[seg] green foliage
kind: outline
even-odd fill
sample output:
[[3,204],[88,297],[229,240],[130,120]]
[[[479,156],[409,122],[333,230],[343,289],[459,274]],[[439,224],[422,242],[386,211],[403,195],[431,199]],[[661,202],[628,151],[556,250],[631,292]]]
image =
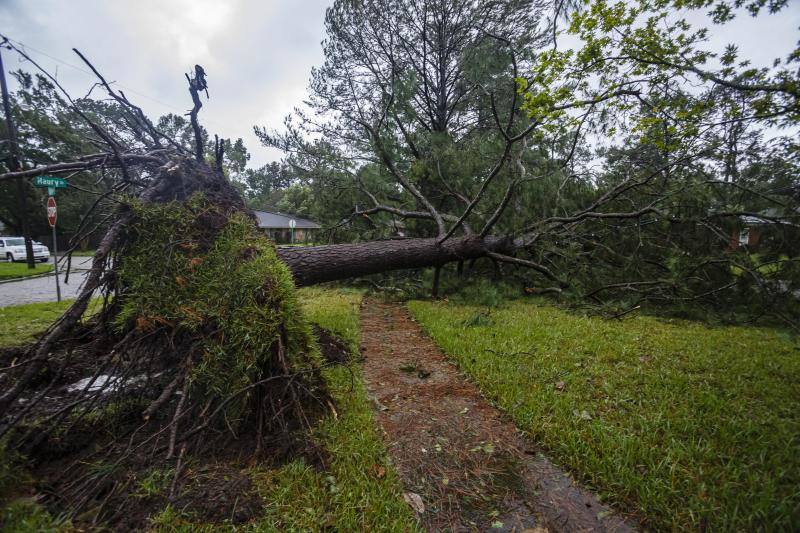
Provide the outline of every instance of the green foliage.
[[688,530],[706,527],[712,530],[789,530],[798,521],[800,472],[800,362],[798,341],[772,330],[740,327],[711,328],[703,324],[641,317],[612,321],[584,317],[543,305],[516,303],[491,311],[491,321],[469,321],[485,311],[478,307],[426,302],[410,302],[411,312],[445,352],[535,441],[543,444],[555,460],[611,501],[647,519],[647,527],[658,530]]
[[[523,107],[532,118],[543,121],[561,118],[564,107],[582,107],[580,99],[605,101],[617,91],[631,89],[646,97],[675,86],[676,80],[690,79],[714,93],[727,89],[737,93],[739,105],[729,119],[740,119],[746,116],[784,125],[797,122],[798,76],[788,65],[796,60],[799,48],[789,52],[786,58],[777,58],[772,67],[757,69],[738,58],[738,50],[731,44],[718,54],[708,47],[710,29],[691,25],[676,8],[695,10],[711,8],[708,14],[713,25],[723,25],[732,21],[745,2],[726,2],[667,0],[641,0],[634,2],[591,0],[571,16],[567,32],[578,39],[581,44],[576,50],[545,50],[536,58],[530,79],[520,79],[518,85],[524,99]],[[662,122],[670,116],[680,119],[681,125],[671,133],[687,141],[699,136],[697,125],[719,109],[708,91],[695,91],[696,95],[682,94],[659,105],[650,105],[654,115],[628,116],[633,131],[650,130],[654,122]],[[621,116],[632,110],[631,102],[614,98],[608,104]],[[748,6],[750,16],[758,16],[763,2],[751,2]],[[770,13],[786,8],[787,2],[770,2]],[[718,58],[722,68],[707,66],[713,58]]]
[[[97,152],[97,146],[86,138],[95,135],[59,93],[56,87],[42,75],[33,76],[18,70],[14,75],[19,85],[18,89],[11,97],[12,110],[18,130],[20,158],[23,165],[27,167],[72,159],[78,156]],[[60,190],[58,195],[59,217],[58,231],[62,234],[74,231],[82,221],[89,207],[96,199],[96,195],[82,192],[72,188]],[[44,216],[30,217],[31,212],[43,213],[47,189],[33,188],[25,179],[23,188],[29,210],[27,214],[32,234],[36,236],[50,235],[50,230]],[[7,231],[17,234],[21,233],[18,198],[11,187],[6,187],[0,195],[0,219],[7,227]],[[122,119],[117,107],[114,103],[79,100],[84,112],[99,124],[106,126]],[[83,189],[95,192],[106,190],[107,180],[88,172],[82,172],[70,177],[70,182]],[[0,147],[0,161],[6,162],[8,157],[8,146],[4,142]],[[0,126],[2,138],[6,138],[4,121]],[[98,220],[93,218],[85,222],[91,227]]]
[[505,304],[519,297],[520,290],[500,281],[487,279],[486,277],[479,277],[476,279],[471,279],[465,283],[452,294],[448,293],[448,299],[457,303],[468,303],[474,305],[489,307],[497,307]]
[[[193,153],[195,149],[195,135],[190,121],[183,116],[170,113],[159,118],[155,127],[168,138]],[[221,139],[224,148],[222,166],[223,171],[231,180],[238,180],[245,174],[247,164],[251,157],[241,138],[234,141],[227,139]],[[204,127],[200,124],[200,129],[204,151],[204,157],[211,164],[215,163],[214,158],[215,141]]]
[[253,209],[276,209],[276,203],[281,199],[284,190],[290,186],[296,178],[290,166],[282,163],[273,162],[256,169],[248,169],[238,178],[243,190],[243,195],[247,201],[249,207]]
[[10,532],[19,533],[59,533],[72,530],[69,521],[60,517],[54,517],[36,502],[25,499],[19,499],[0,509],[0,529]]
[[[790,65],[797,50],[765,67],[756,69],[739,57],[735,45],[715,51],[709,37],[746,9],[752,16],[785,9],[787,2],[761,2],[642,0],[632,2],[589,0],[571,16],[567,32],[579,43],[574,50],[547,50],[538,55],[527,78],[517,80],[528,116],[542,124],[574,129],[580,115],[594,135],[611,136],[612,147],[597,151],[605,166],[590,186],[592,197],[613,199],[598,209],[607,213],[635,213],[635,218],[609,223],[600,219],[587,219],[551,238],[538,239],[535,260],[567,275],[572,297],[592,296],[596,302],[663,308],[677,302],[681,312],[696,314],[702,308],[721,315],[777,316],[782,322],[797,312],[797,300],[791,296],[800,281],[794,259],[775,263],[780,257],[797,257],[797,205],[798,147],[795,135],[798,123],[798,71]],[[753,249],[737,248],[737,233],[747,225],[742,214],[771,214],[775,222],[757,227],[765,235],[759,246],[771,267],[768,272],[751,260]],[[707,27],[702,27],[702,13],[676,10],[708,10]],[[791,130],[786,138],[776,137],[776,126]],[[547,224],[534,222],[529,228],[546,233]],[[755,275],[732,276],[750,267]],[[592,205],[585,197],[577,205]],[[624,193],[614,190],[629,184]],[[633,280],[644,285],[625,285]],[[701,25],[687,22],[690,16]],[[614,287],[593,292],[604,285]],[[555,203],[552,195],[544,203]]]
[[282,212],[295,214],[301,216],[309,216],[313,208],[313,198],[309,187],[298,184],[292,184],[284,191],[282,197],[276,204],[277,209]]
[[[278,259],[274,246],[245,214],[237,213],[229,217],[197,195],[183,204],[151,205],[133,204],[136,221],[132,229],[134,242],[118,266],[119,278],[124,289],[117,321],[118,328],[134,328],[146,332],[165,326],[180,339],[190,340],[186,343],[198,356],[191,373],[193,394],[224,397],[277,373],[312,371],[319,363],[309,330],[294,292],[293,280],[287,267]],[[231,412],[240,412],[247,395],[242,395],[239,401],[229,403]],[[279,352],[283,350],[287,368],[279,368]]]
[[[326,15],[325,63],[313,71],[309,101],[313,113],[298,113],[286,122],[286,134],[277,134],[255,128],[263,143],[290,152],[289,162],[312,192],[314,207],[311,212],[316,221],[335,228],[331,238],[341,242],[401,236],[434,236],[436,229],[431,219],[424,216],[404,218],[384,210],[354,216],[354,211],[372,210],[378,204],[399,210],[426,211],[409,187],[415,188],[453,222],[505,152],[505,138],[496,129],[491,107],[496,107],[504,124],[516,119],[511,135],[524,128],[514,81],[513,59],[526,66],[542,41],[538,21],[545,17],[541,5],[524,0],[482,3],[461,2],[432,4],[422,11],[414,1],[355,3],[343,0],[335,2]],[[545,178],[518,183],[519,195],[532,203],[518,202],[531,212],[538,212],[539,184],[556,189],[566,174],[544,160],[567,144],[565,136],[528,152],[514,150],[513,158],[537,167]],[[518,165],[507,164],[498,172],[481,205],[466,221],[478,229],[502,198],[506,188],[521,177]],[[503,220],[498,232],[520,220]],[[362,64],[374,65],[362,74]],[[441,68],[449,74],[440,80]]]

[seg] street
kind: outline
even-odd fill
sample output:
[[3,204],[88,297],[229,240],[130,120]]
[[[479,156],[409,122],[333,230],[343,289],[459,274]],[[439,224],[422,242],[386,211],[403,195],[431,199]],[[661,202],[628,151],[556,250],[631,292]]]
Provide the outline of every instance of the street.
[[[0,284],[0,307],[30,303],[56,301],[56,287],[54,274],[30,279]],[[86,276],[86,271],[91,265],[92,257],[73,257],[71,270],[68,284],[64,283],[64,275],[60,273],[62,299],[72,299],[77,296]]]

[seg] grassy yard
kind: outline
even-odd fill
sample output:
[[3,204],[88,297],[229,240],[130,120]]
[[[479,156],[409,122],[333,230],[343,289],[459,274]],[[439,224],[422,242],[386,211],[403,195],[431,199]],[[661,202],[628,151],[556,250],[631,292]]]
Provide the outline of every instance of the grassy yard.
[[800,343],[772,330],[737,327],[711,328],[701,324],[639,317],[616,321],[582,317],[545,305],[515,302],[497,310],[445,303],[415,301],[408,304],[414,316],[444,350],[520,428],[545,447],[556,461],[624,510],[646,519],[645,528],[679,530],[708,528],[715,531],[790,530],[800,524]]
[[11,346],[24,344],[34,339],[37,334],[43,331],[59,317],[62,312],[68,308],[73,300],[64,300],[59,303],[37,303],[5,307],[0,307],[0,346]]
[[[364,388],[358,361],[325,369],[324,376],[336,404],[337,414],[321,421],[312,437],[327,450],[330,462],[328,471],[323,471],[298,459],[276,470],[254,466],[249,473],[265,503],[263,517],[235,530],[260,531],[367,531],[374,530],[415,531],[418,527],[411,510],[403,500],[401,487],[392,468],[388,463],[386,453],[372,417],[371,407]],[[309,320],[337,334],[357,353],[359,345],[359,317],[360,293],[317,289],[304,289],[300,293]],[[32,333],[44,329],[70,302],[60,304],[34,304],[0,309],[0,345],[18,344],[31,338]],[[41,508],[29,502],[17,501],[0,510],[17,531],[35,531],[58,528],[58,523]],[[200,524],[170,506],[152,518],[153,529],[162,531],[234,531],[233,526]],[[0,485],[17,475],[0,467]]]
[[[316,439],[331,454],[330,472],[319,472],[300,461],[296,461],[278,471],[263,472],[258,475],[267,506],[266,517],[258,528],[270,531],[415,531],[417,526],[410,508],[403,500],[401,487],[392,468],[387,462],[386,452],[377,431],[361,376],[360,363],[354,362],[347,366],[328,367],[324,376],[337,405],[338,417],[325,420],[318,428]],[[308,320],[333,332],[349,344],[353,354],[359,351],[359,317],[360,293],[311,288],[300,291]]]
[[41,274],[52,271],[53,267],[52,263],[36,263],[35,269],[29,269],[26,263],[22,263],[0,262],[0,281],[5,280]]
[[[414,531],[418,527],[409,506],[403,501],[401,487],[392,468],[387,462],[386,452],[377,432],[361,376],[360,365],[355,361],[349,365],[326,368],[324,372],[325,379],[336,402],[337,416],[326,418],[316,429],[314,439],[329,452],[330,463],[328,471],[320,471],[299,459],[277,470],[254,468],[252,475],[265,504],[264,517],[247,527],[253,531]],[[359,348],[359,309],[361,293],[311,288],[299,291],[309,321],[333,332],[348,343],[355,354]],[[161,531],[219,531],[219,526],[209,527],[191,523],[169,508],[154,518],[154,526]]]

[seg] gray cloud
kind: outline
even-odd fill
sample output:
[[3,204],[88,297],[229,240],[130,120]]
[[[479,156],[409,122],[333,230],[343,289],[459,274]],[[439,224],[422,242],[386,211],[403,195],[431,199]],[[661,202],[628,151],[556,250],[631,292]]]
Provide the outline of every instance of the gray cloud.
[[[125,87],[126,94],[154,118],[168,112],[183,113],[191,106],[183,74],[199,62],[208,73],[211,99],[204,103],[200,121],[213,133],[232,138],[242,137],[252,154],[252,165],[257,166],[280,157],[280,153],[264,148],[251,131],[254,125],[280,127],[284,116],[304,99],[311,67],[322,62],[321,40],[324,36],[324,13],[331,0],[273,1],[237,0],[152,0],[123,1],[78,0],[0,0],[0,32],[27,45],[32,57],[50,72],[57,72],[59,81],[74,95],[83,95],[94,82],[90,75],[43,55],[39,51],[86,70],[70,49],[77,47],[109,78]],[[8,69],[29,68],[7,53],[3,55]]]
[[[202,122],[211,132],[233,138],[242,137],[252,154],[254,167],[282,156],[261,146],[251,131],[254,125],[280,128],[283,117],[304,100],[311,67],[322,63],[321,41],[324,37],[324,12],[332,0],[14,0],[0,0],[0,31],[15,39],[76,66],[81,64],[70,48],[77,47],[109,78],[128,88],[127,92],[152,118],[169,112],[182,113],[190,106],[184,75],[196,63],[203,65],[209,76],[211,98],[201,113]],[[734,23],[722,28],[711,26],[710,43],[719,52],[727,43],[738,43],[744,56],[763,66],[796,45],[800,23],[800,2],[792,2],[781,13],[754,19],[742,15]],[[51,72],[57,72],[59,80],[74,94],[84,94],[94,81],[92,76],[30,50],[32,56]],[[7,68],[27,67],[6,53]],[[696,23],[707,23],[704,16],[694,13],[688,18]]]

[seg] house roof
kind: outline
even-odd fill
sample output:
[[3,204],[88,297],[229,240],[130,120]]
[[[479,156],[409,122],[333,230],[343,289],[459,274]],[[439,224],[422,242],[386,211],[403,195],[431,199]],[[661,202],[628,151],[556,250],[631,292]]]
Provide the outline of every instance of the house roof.
[[[780,224],[794,226],[798,225],[789,220],[785,220],[785,217],[781,210],[774,208],[769,208],[755,215],[743,215],[739,217],[742,222],[747,225],[759,225]],[[795,209],[795,212],[800,216],[800,210]]]
[[259,228],[282,229],[290,229],[289,223],[292,219],[296,221],[296,228],[301,229],[319,229],[321,226],[310,220],[302,218],[292,215],[275,212],[261,211],[254,211],[258,221]]
[[767,225],[771,224],[780,223],[780,221],[776,222],[772,220],[763,218],[756,216],[747,215],[743,215],[739,217],[742,222],[746,225]]

